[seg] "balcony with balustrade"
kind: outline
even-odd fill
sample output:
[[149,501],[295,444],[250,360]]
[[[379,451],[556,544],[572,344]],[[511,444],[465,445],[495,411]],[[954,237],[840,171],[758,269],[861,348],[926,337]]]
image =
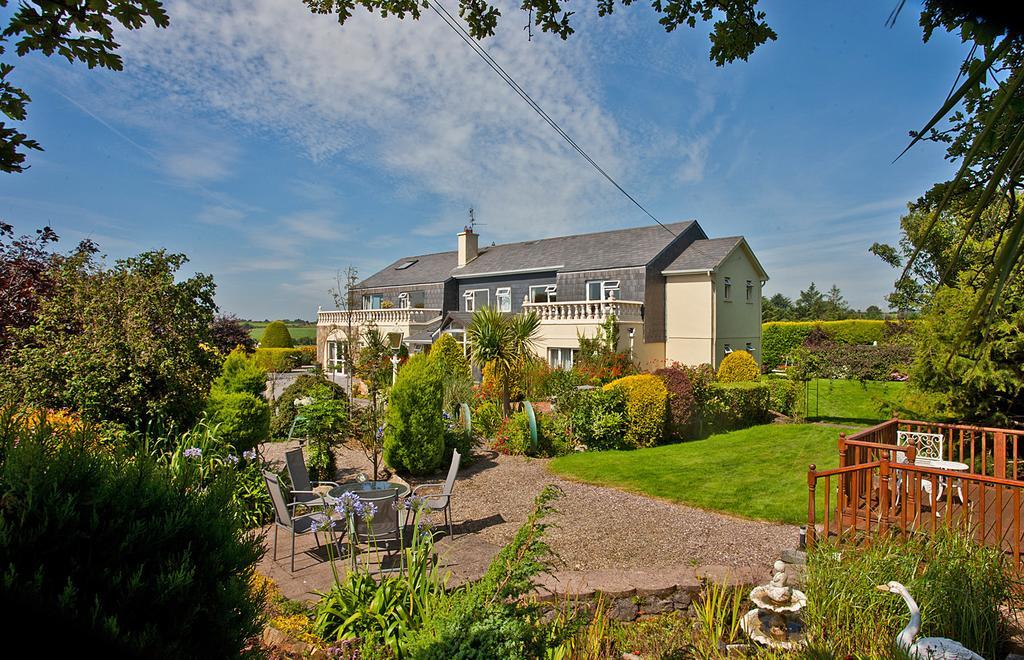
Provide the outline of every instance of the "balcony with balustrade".
[[540,318],[542,324],[600,324],[606,321],[609,317],[614,316],[618,321],[631,323],[642,322],[642,313],[643,303],[639,301],[612,300],[599,301],[579,301],[523,303],[523,311],[534,311]]

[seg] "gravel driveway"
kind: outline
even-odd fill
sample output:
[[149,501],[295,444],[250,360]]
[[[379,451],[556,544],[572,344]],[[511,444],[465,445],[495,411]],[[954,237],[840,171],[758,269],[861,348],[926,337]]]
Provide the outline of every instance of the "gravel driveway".
[[[472,533],[497,546],[509,542],[532,508],[532,501],[546,484],[555,484],[566,493],[556,504],[557,512],[548,519],[554,526],[548,533],[548,541],[562,562],[561,569],[578,570],[613,568],[653,568],[684,565],[770,566],[782,550],[796,546],[798,527],[741,519],[609,488],[578,483],[549,473],[546,460],[504,455],[477,448],[473,464],[461,470],[452,501],[457,534]],[[343,448],[337,451],[340,478],[368,469],[369,463],[359,450]],[[269,443],[263,446],[264,457],[271,462],[283,461],[284,443]]]

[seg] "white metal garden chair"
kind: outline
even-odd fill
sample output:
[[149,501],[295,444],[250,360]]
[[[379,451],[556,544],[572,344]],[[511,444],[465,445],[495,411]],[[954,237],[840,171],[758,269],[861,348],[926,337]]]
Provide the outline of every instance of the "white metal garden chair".
[[[916,450],[916,459],[927,458],[938,460],[943,460],[944,452],[944,436],[939,434],[905,431],[897,431],[897,446],[914,446]],[[922,494],[930,505],[941,497],[945,489],[945,479],[939,477],[937,489],[931,479],[920,478],[920,482]],[[909,461],[905,452],[899,451],[897,455],[897,462],[905,464]],[[898,504],[902,481],[902,475],[898,474],[897,479],[896,502]],[[931,494],[935,492],[934,498]]]

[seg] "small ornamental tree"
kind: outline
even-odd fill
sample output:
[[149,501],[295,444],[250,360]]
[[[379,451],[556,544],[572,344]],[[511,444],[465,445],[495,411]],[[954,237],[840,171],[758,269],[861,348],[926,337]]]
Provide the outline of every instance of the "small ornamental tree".
[[222,354],[227,354],[240,346],[247,352],[251,352],[255,349],[256,343],[247,328],[234,315],[217,315],[210,326],[210,343]]
[[760,377],[760,369],[755,359],[747,351],[737,350],[728,354],[719,366],[718,375],[718,380],[724,383],[754,381]]
[[697,404],[692,383],[684,370],[677,367],[658,369],[654,374],[661,379],[665,385],[669,395],[667,432],[672,439],[680,439],[686,436],[697,417]]
[[294,343],[287,326],[281,321],[273,321],[266,326],[263,334],[260,340],[260,348],[294,348]]
[[443,396],[441,375],[435,361],[424,355],[417,355],[412,357],[400,372],[391,392],[387,413],[384,440],[384,460],[393,469],[415,474],[429,473],[440,466],[443,457],[445,428],[442,413]]
[[221,374],[213,383],[213,390],[220,390],[224,392],[246,392],[258,396],[263,396],[266,388],[266,371],[256,363],[254,358],[246,354],[244,348],[238,347],[231,351],[222,365]]

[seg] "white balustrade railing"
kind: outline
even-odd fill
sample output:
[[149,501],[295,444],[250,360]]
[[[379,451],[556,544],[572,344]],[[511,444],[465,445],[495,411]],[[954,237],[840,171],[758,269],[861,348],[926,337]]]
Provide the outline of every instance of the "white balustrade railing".
[[639,301],[604,300],[606,301],[579,301],[524,303],[523,307],[524,311],[534,311],[539,315],[542,322],[562,321],[566,322],[601,323],[613,314],[617,320],[630,322],[643,320],[641,312],[643,303]]
[[353,324],[364,324],[373,322],[379,325],[391,325],[415,323],[426,323],[441,316],[442,310],[434,308],[389,308],[385,309],[364,309],[348,311],[342,310],[318,311],[318,325],[327,325],[342,326],[348,324],[350,315]]

